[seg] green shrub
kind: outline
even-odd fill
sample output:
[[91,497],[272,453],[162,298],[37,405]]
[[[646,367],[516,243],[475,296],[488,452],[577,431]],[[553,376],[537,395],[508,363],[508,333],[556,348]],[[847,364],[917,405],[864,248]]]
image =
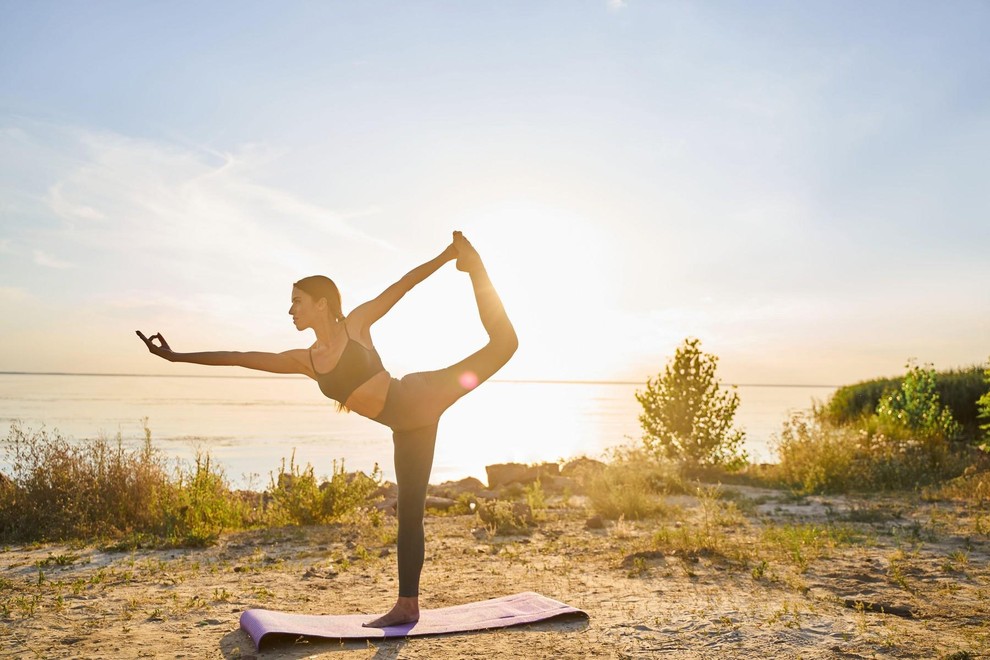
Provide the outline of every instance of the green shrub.
[[745,432],[732,428],[734,415],[739,404],[738,394],[732,390],[723,390],[716,377],[717,356],[701,352],[700,340],[689,338],[676,350],[674,358],[655,379],[648,379],[645,391],[635,393],[644,410],[639,419],[644,431],[643,442],[648,451],[660,460],[671,460],[689,465],[721,465],[729,467],[742,467],[748,460],[742,448]]
[[[971,440],[978,437],[979,419],[979,400],[990,391],[990,381],[985,379],[983,366],[975,366],[969,368],[936,372],[935,388],[941,402],[950,409],[953,417],[962,427],[964,438]],[[823,414],[834,424],[854,423],[873,415],[882,399],[902,386],[904,377],[875,379],[841,387],[835,392],[823,408]]]
[[978,415],[978,419],[982,421],[980,428],[983,433],[982,440],[979,446],[985,451],[990,451],[990,364],[984,372],[984,381],[987,387],[987,391],[983,394],[977,402],[979,411]]
[[909,362],[907,366],[907,373],[901,381],[900,387],[886,394],[879,403],[876,410],[877,424],[880,431],[888,435],[907,434],[923,439],[938,439],[949,442],[959,439],[963,430],[955,420],[949,408],[941,404],[940,397],[936,388],[936,372],[929,364],[926,369]]
[[250,507],[231,493],[228,482],[222,470],[212,464],[209,454],[197,454],[194,467],[187,471],[178,470],[177,482],[169,491],[169,501],[164,510],[164,536],[174,543],[184,546],[205,546],[214,542],[223,531],[245,527],[251,516]]
[[346,514],[354,511],[369,502],[371,496],[383,482],[381,472],[376,463],[371,476],[360,473],[349,474],[345,472],[343,461],[333,461],[330,479],[320,484],[316,478],[313,466],[307,464],[303,469],[295,463],[293,451],[287,472],[284,458],[277,478],[272,474],[269,492],[273,506],[272,517],[284,524],[309,525],[339,520]]

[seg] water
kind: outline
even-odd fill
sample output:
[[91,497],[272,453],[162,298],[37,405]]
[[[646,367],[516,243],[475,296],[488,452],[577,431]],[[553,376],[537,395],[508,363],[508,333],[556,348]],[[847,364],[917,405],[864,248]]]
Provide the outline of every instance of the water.
[[[333,459],[344,459],[348,469],[370,470],[377,461],[387,478],[393,479],[391,435],[388,429],[355,414],[338,414],[312,381],[299,377],[203,377],[0,374],[0,423],[6,428],[17,419],[26,428],[58,429],[63,435],[79,440],[120,433],[126,444],[137,446],[143,439],[142,419],[146,417],[156,446],[171,456],[188,462],[200,451],[209,451],[236,487],[264,487],[282,459],[295,452],[296,462],[314,464],[318,475],[328,474]],[[440,425],[432,482],[472,476],[485,480],[485,466],[492,463],[551,461],[581,455],[599,456],[605,449],[639,440],[639,405],[633,394],[644,385],[620,383],[569,383],[490,381],[449,409]],[[773,460],[768,441],[791,412],[809,408],[814,400],[825,400],[835,389],[830,387],[739,385],[741,402],[735,422],[746,430],[749,455],[758,463]]]

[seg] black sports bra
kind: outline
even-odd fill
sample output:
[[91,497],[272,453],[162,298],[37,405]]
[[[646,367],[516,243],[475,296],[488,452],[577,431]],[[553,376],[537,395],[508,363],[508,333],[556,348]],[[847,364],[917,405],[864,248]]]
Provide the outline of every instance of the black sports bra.
[[343,404],[358,387],[366,382],[379,372],[384,371],[384,367],[378,352],[374,349],[368,349],[350,337],[345,324],[344,329],[347,336],[347,343],[335,367],[330,372],[322,373],[317,371],[313,362],[311,348],[309,355],[314,374],[321,390],[324,395]]

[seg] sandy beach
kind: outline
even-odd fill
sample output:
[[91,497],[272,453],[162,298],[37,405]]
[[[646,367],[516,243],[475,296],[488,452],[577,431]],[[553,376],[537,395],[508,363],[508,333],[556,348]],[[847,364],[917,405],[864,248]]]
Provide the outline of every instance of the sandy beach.
[[376,642],[347,642],[307,639],[280,641],[258,651],[238,625],[240,613],[251,607],[313,614],[378,613],[390,607],[395,592],[394,517],[377,526],[357,524],[269,529],[226,534],[211,548],[114,551],[86,545],[39,545],[3,548],[0,559],[0,657],[83,658],[466,658],[475,657],[768,658],[978,658],[990,654],[990,512],[951,502],[926,502],[913,498],[795,497],[785,492],[738,486],[703,486],[697,495],[667,496],[661,516],[643,521],[607,521],[597,530],[581,495],[551,497],[528,534],[493,535],[476,514],[427,516],[427,555],[421,599],[423,607],[441,607],[531,590],[583,609],[590,617],[487,632]]

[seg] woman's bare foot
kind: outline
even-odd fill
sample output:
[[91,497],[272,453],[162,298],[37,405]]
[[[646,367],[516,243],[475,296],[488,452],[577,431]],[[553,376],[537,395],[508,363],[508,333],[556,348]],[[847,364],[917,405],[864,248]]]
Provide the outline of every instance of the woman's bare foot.
[[453,244],[457,250],[456,268],[461,271],[467,272],[471,272],[483,267],[480,256],[472,245],[463,235],[459,230],[453,233]]
[[371,627],[380,628],[400,625],[417,622],[419,618],[418,597],[399,597],[395,605],[390,612],[370,622],[364,623],[362,627]]

